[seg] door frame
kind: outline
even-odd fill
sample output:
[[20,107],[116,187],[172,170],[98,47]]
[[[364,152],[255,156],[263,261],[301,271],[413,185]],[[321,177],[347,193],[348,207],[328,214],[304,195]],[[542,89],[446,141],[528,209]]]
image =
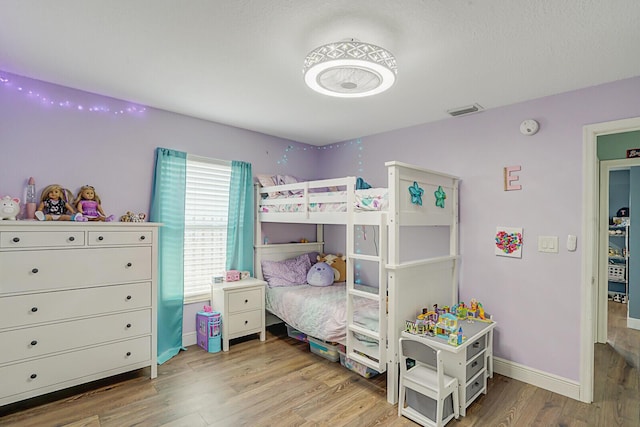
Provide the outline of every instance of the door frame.
[[597,156],[597,138],[601,136],[640,130],[640,117],[587,125],[583,127],[583,209],[582,230],[583,238],[581,304],[580,377],[580,400],[584,402],[593,402],[594,373],[594,346],[597,328],[598,313],[599,253],[600,196],[599,177],[599,160]]

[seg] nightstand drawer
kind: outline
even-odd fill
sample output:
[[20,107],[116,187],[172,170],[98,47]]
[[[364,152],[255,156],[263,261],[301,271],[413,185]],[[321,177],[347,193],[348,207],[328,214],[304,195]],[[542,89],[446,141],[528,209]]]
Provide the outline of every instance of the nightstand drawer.
[[236,334],[240,332],[259,329],[262,327],[264,312],[261,310],[256,310],[235,314],[231,314],[228,318],[227,323],[222,326],[227,328],[230,335]]
[[229,300],[228,313],[234,313],[258,309],[262,307],[263,304],[262,289],[250,289],[234,292],[230,292],[228,296]]

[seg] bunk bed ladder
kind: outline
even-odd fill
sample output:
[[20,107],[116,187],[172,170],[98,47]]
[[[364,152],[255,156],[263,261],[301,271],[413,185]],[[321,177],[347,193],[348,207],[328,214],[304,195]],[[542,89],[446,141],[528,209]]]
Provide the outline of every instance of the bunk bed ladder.
[[[354,247],[354,228],[365,224],[360,224],[354,219],[347,233],[348,248],[347,259],[347,324],[346,357],[364,365],[379,372],[386,372],[387,322],[387,283],[386,279],[387,235],[387,223],[386,214],[380,213],[375,223],[366,223],[378,227],[379,242],[377,255],[367,255],[357,252]],[[359,261],[378,263],[378,284],[377,292],[373,291],[371,287],[367,287],[368,291],[363,289],[354,279],[359,268]],[[375,325],[363,325],[355,314],[358,302],[367,304],[377,300],[378,312],[378,319],[377,330]],[[364,283],[362,284],[374,286],[375,284]]]

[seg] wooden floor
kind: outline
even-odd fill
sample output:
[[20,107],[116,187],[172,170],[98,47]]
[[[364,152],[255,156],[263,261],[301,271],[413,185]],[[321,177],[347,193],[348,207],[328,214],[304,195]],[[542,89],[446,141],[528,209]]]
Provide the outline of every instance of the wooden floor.
[[640,331],[638,330],[627,328],[627,305],[609,300],[608,307],[607,342],[626,360],[628,364],[638,369],[640,366]]
[[[256,339],[232,342],[231,352],[210,354],[194,346],[159,367],[159,376],[153,380],[148,380],[149,368],[77,388],[0,408],[0,426],[189,426],[411,426],[416,425],[405,418],[397,418],[397,406],[386,403],[385,374],[368,380],[308,351],[308,347],[286,336],[285,329],[277,328],[267,332],[267,341],[263,343]],[[585,404],[497,374],[489,381],[488,394],[482,396],[467,409],[467,416],[450,422],[449,427],[492,426],[638,426],[640,418],[640,394],[638,390],[638,371],[632,368],[608,345],[597,344],[596,351],[595,400],[593,404]]]

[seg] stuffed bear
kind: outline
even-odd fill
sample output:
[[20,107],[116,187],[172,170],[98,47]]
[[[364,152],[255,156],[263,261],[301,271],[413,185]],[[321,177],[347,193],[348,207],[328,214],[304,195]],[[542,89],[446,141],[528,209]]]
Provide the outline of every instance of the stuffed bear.
[[318,255],[317,260],[320,262],[325,262],[330,265],[334,272],[334,282],[341,282],[346,281],[346,257],[339,253],[337,255],[331,254],[322,254]]

